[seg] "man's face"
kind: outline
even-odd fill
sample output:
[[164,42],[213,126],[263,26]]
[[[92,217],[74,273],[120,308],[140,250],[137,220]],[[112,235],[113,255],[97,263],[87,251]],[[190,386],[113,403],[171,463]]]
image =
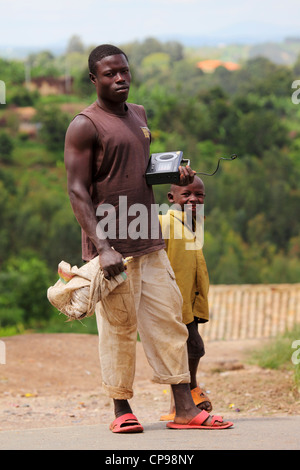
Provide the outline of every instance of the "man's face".
[[130,86],[131,76],[128,63],[125,56],[121,54],[106,57],[96,63],[96,75],[90,74],[90,78],[95,85],[99,100],[107,104],[111,103],[112,104],[122,103],[127,100]]

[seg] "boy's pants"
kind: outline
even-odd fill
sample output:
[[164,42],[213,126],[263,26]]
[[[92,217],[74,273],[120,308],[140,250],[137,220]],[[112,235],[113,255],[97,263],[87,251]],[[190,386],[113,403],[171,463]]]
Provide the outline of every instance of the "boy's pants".
[[181,318],[182,298],[165,250],[160,250],[149,254],[134,258],[128,265],[127,270],[128,279],[111,293],[101,302],[97,303],[96,314],[99,336],[99,350],[103,387],[107,395],[115,399],[130,399],[133,395],[133,384],[135,371],[137,330],[138,330],[146,356],[154,372],[153,381],[164,384],[190,383],[190,377],[186,342],[188,335],[187,329]]

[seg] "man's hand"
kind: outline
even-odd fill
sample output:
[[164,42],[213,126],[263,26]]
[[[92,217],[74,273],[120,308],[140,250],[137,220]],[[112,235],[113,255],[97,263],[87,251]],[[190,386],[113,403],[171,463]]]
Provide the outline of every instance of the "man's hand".
[[99,257],[100,265],[104,273],[105,278],[109,279],[123,272],[125,268],[124,267],[123,259],[121,254],[110,247],[104,249],[99,253]]
[[192,183],[193,183],[194,177],[196,173],[194,170],[193,170],[188,166],[179,166],[180,178],[179,186],[186,186]]

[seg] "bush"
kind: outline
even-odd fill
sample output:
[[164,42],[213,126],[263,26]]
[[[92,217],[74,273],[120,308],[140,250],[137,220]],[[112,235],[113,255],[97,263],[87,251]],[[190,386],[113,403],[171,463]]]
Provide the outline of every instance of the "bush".
[[65,113],[60,110],[57,106],[51,106],[51,108],[46,108],[40,109],[35,119],[41,124],[41,128],[39,132],[40,137],[48,150],[53,151],[60,151],[64,148],[65,134],[70,121],[70,117]]
[[263,368],[275,369],[286,368],[293,370],[295,385],[300,393],[300,362],[299,345],[298,348],[298,353],[295,349],[295,344],[298,344],[298,340],[300,343],[300,325],[296,325],[292,330],[280,335],[273,340],[270,341],[267,345],[253,353],[250,360]]
[[39,93],[36,91],[32,92],[28,90],[24,87],[12,87],[7,93],[7,100],[10,104],[11,105],[13,104],[20,107],[33,106],[34,106],[37,101],[39,97]]
[[3,163],[10,163],[11,161],[12,153],[14,146],[12,138],[5,132],[1,132],[0,135],[0,158]]
[[11,325],[20,324],[27,326],[31,326],[40,323],[42,323],[50,318],[53,308],[47,298],[47,290],[51,283],[51,276],[49,270],[44,261],[34,257],[28,259],[24,258],[18,258],[10,259],[5,269],[0,273],[0,327]]

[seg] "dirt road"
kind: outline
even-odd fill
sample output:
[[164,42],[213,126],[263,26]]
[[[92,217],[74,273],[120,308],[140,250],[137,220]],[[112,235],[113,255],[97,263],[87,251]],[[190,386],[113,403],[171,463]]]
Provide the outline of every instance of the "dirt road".
[[[113,417],[112,402],[102,393],[98,353],[98,337],[93,335],[63,334],[31,334],[5,338],[1,338],[6,347],[6,364],[0,364],[0,430],[14,430],[62,426],[100,424],[109,424]],[[291,372],[285,370],[277,371],[260,369],[256,366],[248,365],[246,361],[248,351],[261,345],[261,341],[255,340],[226,342],[220,341],[206,343],[206,354],[202,361],[198,374],[199,384],[209,392],[214,408],[213,412],[233,421],[237,418],[248,417],[300,415],[300,400],[293,388]],[[168,412],[170,395],[169,388],[151,382],[152,372],[146,360],[141,344],[137,343],[137,363],[134,398],[130,401],[134,412],[142,423],[156,423],[162,414]]]

